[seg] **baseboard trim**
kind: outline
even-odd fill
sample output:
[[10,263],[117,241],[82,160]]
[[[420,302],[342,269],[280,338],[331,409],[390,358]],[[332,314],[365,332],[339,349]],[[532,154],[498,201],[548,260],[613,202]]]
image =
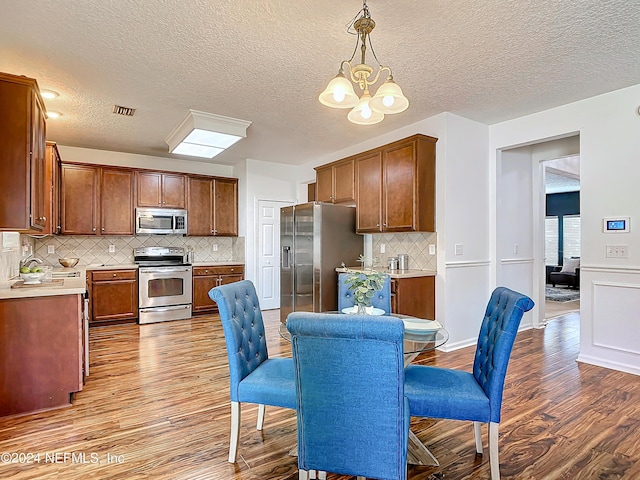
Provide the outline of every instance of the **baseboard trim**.
[[623,372],[640,376],[640,367],[634,365],[630,365],[625,363],[615,362],[596,357],[580,354],[579,354],[576,360],[577,362],[584,363],[601,367]]

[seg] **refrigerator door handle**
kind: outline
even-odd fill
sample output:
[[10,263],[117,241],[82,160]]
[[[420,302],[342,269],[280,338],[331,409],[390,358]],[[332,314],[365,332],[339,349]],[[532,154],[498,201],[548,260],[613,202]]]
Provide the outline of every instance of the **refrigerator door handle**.
[[291,247],[289,246],[283,246],[282,249],[282,268],[291,268]]

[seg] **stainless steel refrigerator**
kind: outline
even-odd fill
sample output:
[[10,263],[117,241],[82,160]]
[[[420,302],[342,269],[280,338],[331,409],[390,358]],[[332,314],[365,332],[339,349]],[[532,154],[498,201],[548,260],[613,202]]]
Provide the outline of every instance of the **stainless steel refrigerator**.
[[314,202],[281,208],[281,282],[280,286],[281,296],[280,308],[281,322],[285,322],[289,313],[293,311],[307,311],[314,312],[337,310],[337,269],[343,262],[348,266],[357,265],[358,258],[363,252],[363,236],[355,234],[355,207]]

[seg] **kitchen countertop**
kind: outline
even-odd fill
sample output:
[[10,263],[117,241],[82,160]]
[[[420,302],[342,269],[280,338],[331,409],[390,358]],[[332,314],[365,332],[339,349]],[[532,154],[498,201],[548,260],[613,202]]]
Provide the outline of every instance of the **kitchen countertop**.
[[86,278],[82,270],[79,277],[68,277],[63,279],[64,281],[63,285],[57,286],[36,286],[28,288],[12,288],[9,286],[20,279],[13,279],[9,285],[4,285],[0,286],[0,300],[38,297],[63,295],[84,294],[86,290]]
[[[380,273],[384,273],[388,274],[392,278],[400,279],[403,278],[409,278],[431,276],[436,276],[437,272],[433,270],[426,270],[410,269],[402,271],[400,270],[391,271],[387,269],[376,269],[376,271]],[[358,267],[346,267],[350,270],[356,272],[361,272],[365,273],[368,271]],[[335,269],[339,273],[343,273],[345,270],[341,267]]]
[[220,266],[244,266],[246,262],[226,261],[220,261],[218,262],[196,262],[191,265],[194,267],[199,267]]
[[136,264],[90,264],[85,267],[85,270],[110,270],[131,269],[138,269],[139,266]]

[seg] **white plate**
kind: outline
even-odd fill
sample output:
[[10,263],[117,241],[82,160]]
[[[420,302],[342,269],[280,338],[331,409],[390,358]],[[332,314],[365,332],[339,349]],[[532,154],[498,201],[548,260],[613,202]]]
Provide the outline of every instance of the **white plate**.
[[402,318],[405,326],[405,330],[410,331],[436,331],[442,328],[442,325],[438,321],[434,320],[429,320],[414,318],[406,319],[408,318]]
[[[384,315],[384,310],[382,309],[377,308],[373,307],[365,307],[366,311],[367,314],[372,315]],[[356,314],[357,312],[357,308],[358,307],[355,306],[351,307],[347,307],[342,309],[342,313],[347,314]]]

